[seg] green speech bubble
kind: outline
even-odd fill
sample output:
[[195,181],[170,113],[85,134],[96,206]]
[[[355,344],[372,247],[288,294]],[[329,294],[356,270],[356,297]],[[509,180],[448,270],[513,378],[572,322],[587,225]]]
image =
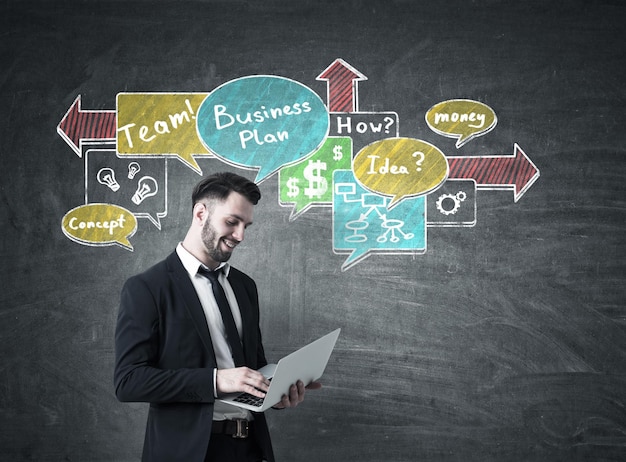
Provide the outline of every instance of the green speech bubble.
[[410,138],[389,138],[374,142],[361,150],[353,160],[353,170],[355,178],[367,189],[373,192],[392,197],[391,201],[388,205],[388,209],[392,209],[401,199],[424,195],[434,190],[446,180],[449,170],[447,159],[437,147],[424,141]]
[[488,106],[480,102],[466,99],[455,99],[441,102],[431,107],[426,113],[426,121],[429,127],[438,134],[452,138],[457,138],[456,147],[459,148],[474,138],[488,132],[494,128],[497,122],[497,118],[495,112]]
[[117,244],[129,250],[134,250],[128,238],[134,234],[137,228],[137,219],[131,212],[124,208],[116,205],[100,203],[95,203],[79,206],[66,213],[62,220],[62,230],[68,238],[82,244],[94,246],[100,246]]
[[333,195],[332,179],[334,170],[349,169],[351,165],[352,155],[352,139],[348,137],[328,137],[323,144],[314,154],[295,164],[284,167],[279,171],[279,185],[280,193],[279,202],[281,206],[294,205],[289,221],[293,221],[313,206],[331,206]]

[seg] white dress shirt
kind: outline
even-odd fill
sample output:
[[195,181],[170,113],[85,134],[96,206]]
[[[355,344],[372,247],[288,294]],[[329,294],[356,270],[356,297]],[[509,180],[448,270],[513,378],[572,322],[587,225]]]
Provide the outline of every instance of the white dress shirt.
[[[218,369],[226,369],[235,367],[230,348],[225,335],[225,329],[220,312],[212,291],[210,280],[198,273],[199,266],[205,266],[179,243],[176,249],[177,254],[188,273],[202,306],[206,319],[216,357]],[[222,263],[219,268],[223,268],[219,276],[219,280],[222,285],[232,312],[239,335],[242,336],[242,324],[240,310],[235,295],[227,278],[230,268],[229,263]],[[236,419],[243,419],[252,420],[252,416],[247,410],[215,400],[213,420]],[[214,372],[214,383],[216,383],[217,368]],[[217,389],[213,393],[217,398]]]

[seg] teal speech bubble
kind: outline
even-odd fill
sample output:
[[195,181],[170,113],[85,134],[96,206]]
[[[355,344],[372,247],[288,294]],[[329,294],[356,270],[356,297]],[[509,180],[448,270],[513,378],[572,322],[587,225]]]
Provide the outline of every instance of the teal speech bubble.
[[425,196],[404,199],[393,210],[388,209],[389,198],[364,189],[359,183],[351,170],[335,170],[333,178],[333,251],[338,254],[350,254],[341,267],[344,272],[372,254],[421,254],[426,252],[426,233],[425,208],[426,200]]
[[197,118],[198,135],[208,150],[226,162],[239,167],[258,169],[256,183],[261,182],[283,166],[299,161],[317,150],[328,134],[329,128],[329,114],[321,98],[309,88],[293,80],[275,76],[249,76],[227,82],[210,93],[198,109]]

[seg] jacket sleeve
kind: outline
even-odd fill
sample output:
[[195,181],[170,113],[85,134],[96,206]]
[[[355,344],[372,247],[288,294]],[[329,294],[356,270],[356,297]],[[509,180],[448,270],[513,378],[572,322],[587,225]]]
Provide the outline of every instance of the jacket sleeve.
[[[122,289],[115,336],[115,363],[114,378],[115,392],[118,399],[125,402],[177,403],[192,402],[214,402],[214,384],[213,367],[208,367],[205,361],[198,357],[196,346],[193,342],[194,334],[189,332],[190,324],[185,324],[185,319],[170,319],[164,312],[171,300],[163,300],[164,296],[156,283],[147,283],[147,278],[136,276],[129,279]],[[190,354],[180,349],[185,347]],[[181,339],[186,343],[180,344]]]

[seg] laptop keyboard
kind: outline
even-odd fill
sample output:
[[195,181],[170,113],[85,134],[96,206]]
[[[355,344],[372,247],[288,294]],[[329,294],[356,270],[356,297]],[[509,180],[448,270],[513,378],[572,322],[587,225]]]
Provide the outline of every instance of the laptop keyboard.
[[264,399],[265,398],[260,398],[247,393],[244,393],[234,398],[234,401],[240,402],[246,404],[253,406],[258,407],[262,406]]
[[[263,404],[265,398],[260,398],[245,392],[233,399],[233,401],[242,403],[256,407],[261,407]],[[269,382],[271,382],[273,378],[268,378]]]

